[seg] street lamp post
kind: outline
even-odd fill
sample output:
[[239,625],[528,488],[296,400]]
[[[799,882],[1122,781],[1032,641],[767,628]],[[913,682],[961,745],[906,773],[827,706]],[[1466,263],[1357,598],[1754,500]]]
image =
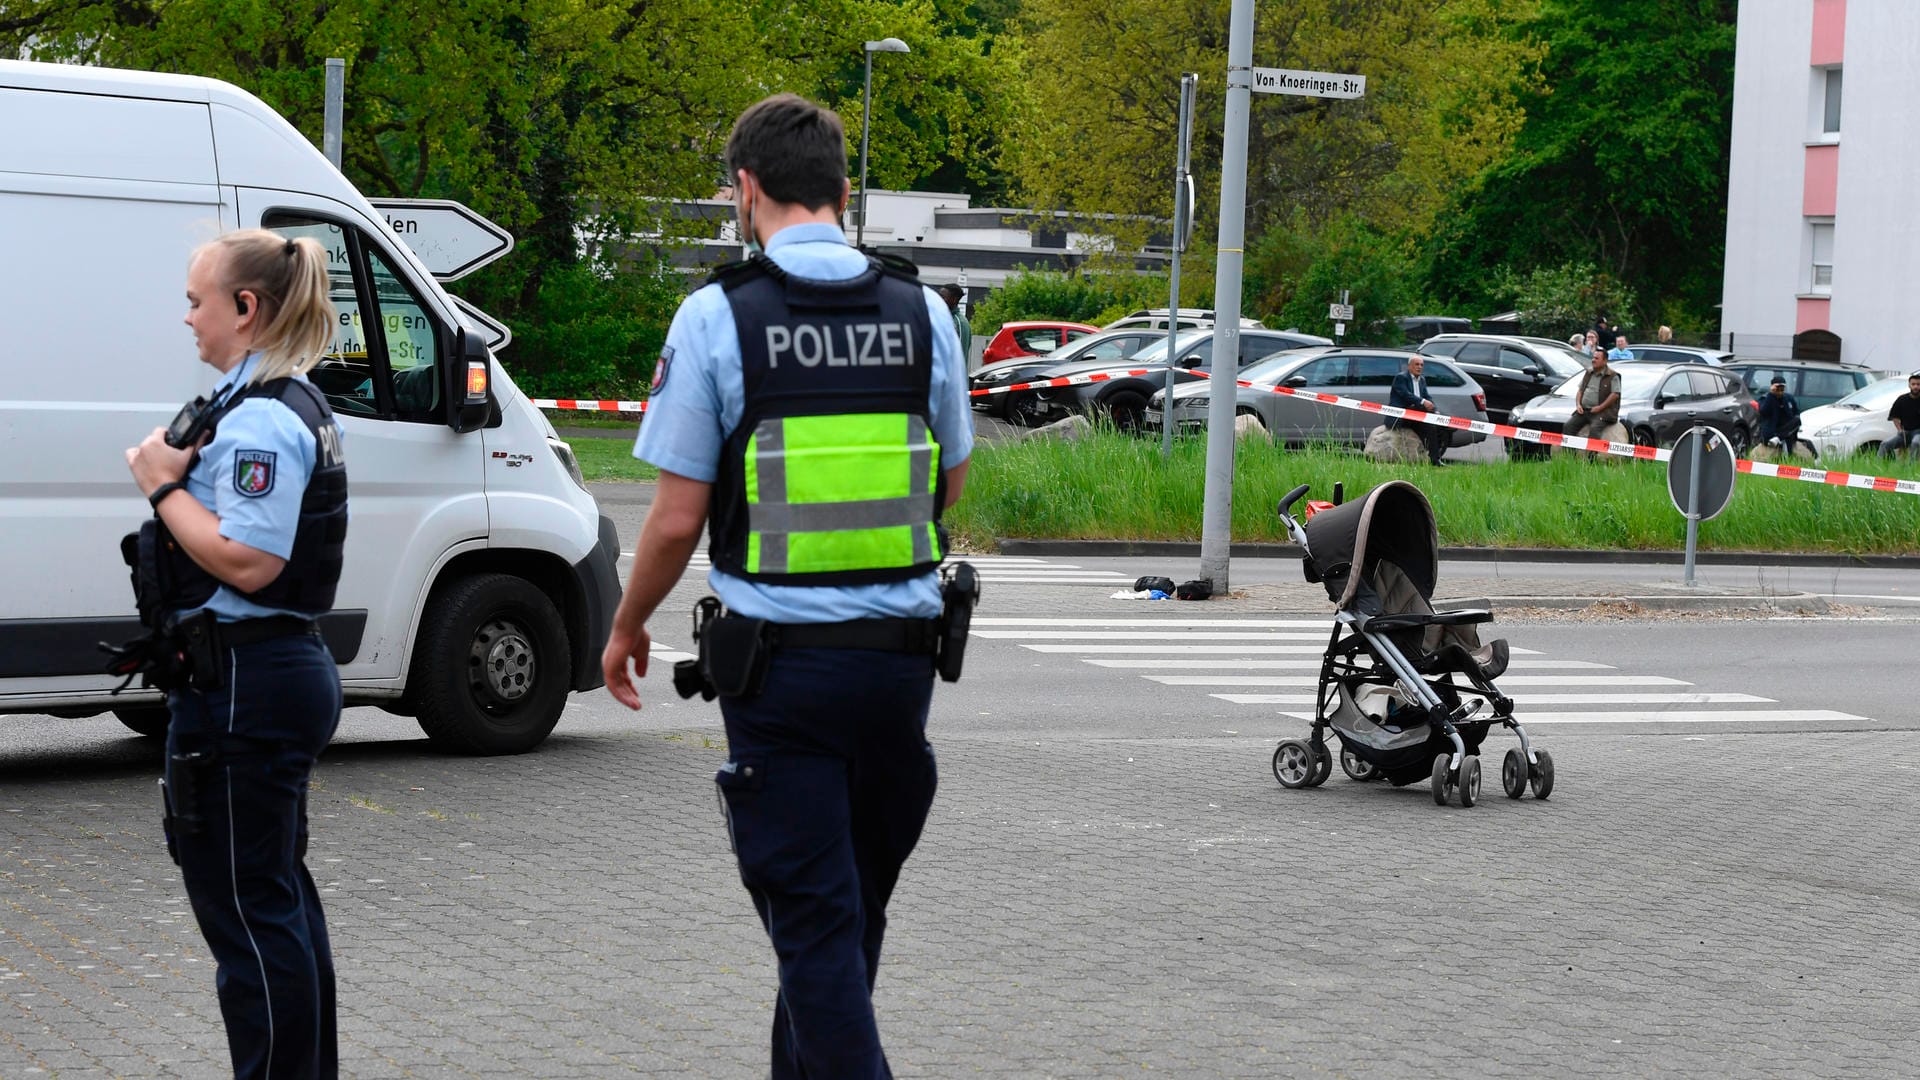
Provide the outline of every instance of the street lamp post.
[[878,52],[909,53],[910,49],[905,42],[897,38],[890,37],[877,41],[867,41],[864,46],[865,74],[863,97],[863,123],[860,165],[860,194],[859,217],[856,229],[856,247],[863,243],[868,208],[867,193],[868,152],[871,126],[871,96],[873,53]]

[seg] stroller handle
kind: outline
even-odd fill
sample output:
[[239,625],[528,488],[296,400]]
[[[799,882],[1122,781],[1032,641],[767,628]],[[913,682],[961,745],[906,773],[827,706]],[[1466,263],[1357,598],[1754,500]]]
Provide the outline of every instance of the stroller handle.
[[1290,506],[1310,491],[1310,485],[1300,485],[1288,493],[1278,504],[1277,513],[1283,517],[1287,516]]

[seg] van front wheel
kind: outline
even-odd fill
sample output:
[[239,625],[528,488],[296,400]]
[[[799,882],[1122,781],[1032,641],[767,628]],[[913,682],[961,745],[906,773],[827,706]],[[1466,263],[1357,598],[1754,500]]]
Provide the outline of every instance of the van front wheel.
[[522,753],[536,746],[555,728],[572,683],[568,639],[560,615],[548,597],[530,583],[514,576],[488,573],[453,580],[436,593],[424,611],[408,687],[421,728],[435,744],[452,752],[481,755]]

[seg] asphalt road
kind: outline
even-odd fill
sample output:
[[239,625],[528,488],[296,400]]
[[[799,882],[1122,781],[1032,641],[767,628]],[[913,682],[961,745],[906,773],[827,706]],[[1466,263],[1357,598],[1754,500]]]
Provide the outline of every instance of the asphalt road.
[[[1920,750],[1903,678],[1920,625],[1895,612],[1863,620],[1551,614],[1493,624],[1514,646],[1515,665],[1501,681],[1559,773],[1552,799],[1507,802],[1496,786],[1507,735],[1490,738],[1482,806],[1436,808],[1425,791],[1334,780],[1317,791],[1283,791],[1268,770],[1276,740],[1303,732],[1326,611],[1111,600],[1116,582],[1156,568],[1135,560],[980,560],[989,578],[963,682],[938,688],[930,728],[943,777],[932,820],[897,894],[876,1002],[896,1074],[916,1077],[1911,1076],[1920,1065],[1908,1024],[1920,980],[1912,787]],[[672,696],[666,675],[702,580],[693,572],[662,610],[641,713],[626,713],[601,692],[576,696],[553,739],[520,758],[462,759],[433,754],[409,720],[355,708],[316,774],[312,864],[325,896],[340,966],[344,1075],[359,1077],[762,1076],[774,978],[764,939],[731,865],[710,778],[726,755],[716,707]],[[211,973],[157,832],[154,747],[106,719],[9,718],[0,725],[0,1077],[217,1076],[225,1062]]]

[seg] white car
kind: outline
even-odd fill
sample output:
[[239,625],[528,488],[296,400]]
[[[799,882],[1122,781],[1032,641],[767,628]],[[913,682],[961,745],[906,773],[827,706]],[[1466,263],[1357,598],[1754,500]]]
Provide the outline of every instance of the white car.
[[1889,407],[1898,396],[1909,391],[1906,376],[1897,376],[1872,383],[1830,404],[1806,410],[1801,415],[1801,437],[1812,444],[1821,459],[1864,451],[1874,451],[1896,431],[1888,417]]

